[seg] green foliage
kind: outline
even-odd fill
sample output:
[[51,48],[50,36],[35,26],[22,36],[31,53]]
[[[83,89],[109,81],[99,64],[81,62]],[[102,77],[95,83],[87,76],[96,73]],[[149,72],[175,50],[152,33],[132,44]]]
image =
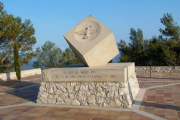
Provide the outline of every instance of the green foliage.
[[77,63],[81,63],[79,59],[75,57],[74,53],[73,53],[72,49],[68,48],[66,48],[64,52],[63,50],[63,59],[62,57],[63,61],[63,65],[68,65]]
[[74,56],[74,54],[70,48],[66,48],[65,51],[61,52],[63,51],[55,45],[56,44],[50,41],[46,41],[41,47],[39,47],[36,49],[37,61],[34,62],[33,65],[35,68],[40,67],[44,69],[45,68],[54,68],[67,65],[77,63],[80,61]]
[[[8,72],[12,70],[12,66],[10,61],[7,59],[5,59],[3,63],[4,63],[4,65],[0,65],[0,73]],[[0,60],[1,62],[4,57],[0,55]]]
[[14,58],[13,54],[14,44],[18,43],[20,46],[18,49],[19,52],[18,52],[20,59],[21,66],[23,64],[27,64],[35,55],[32,49],[32,46],[36,43],[36,39],[33,35],[35,34],[35,31],[31,22],[29,19],[26,19],[23,23],[20,17],[15,17],[11,14],[7,14],[7,13],[4,9],[3,3],[0,2],[0,55],[2,58],[0,62],[1,65],[5,65],[7,63],[4,61],[9,61],[12,63],[15,58]]
[[162,35],[160,36],[162,40],[164,45],[163,46],[163,52],[165,55],[165,59],[167,63],[168,64],[175,65],[179,65],[180,63],[180,28],[177,24],[173,19],[172,14],[166,13],[168,14],[164,14],[163,18],[161,18],[161,22],[165,27],[165,29],[161,29],[161,27],[159,31],[160,31]]
[[130,55],[131,57],[131,52],[129,52],[133,50],[132,49],[131,47],[127,45],[125,41],[121,39],[119,43],[118,42],[118,47],[120,52],[121,58],[120,56],[120,61],[123,62],[131,61]]
[[140,59],[146,59],[147,57],[147,53],[144,51],[148,49],[149,41],[147,40],[146,39],[144,43],[143,34],[143,33],[141,29],[137,29],[137,32],[135,29],[131,28],[130,31],[130,41],[131,41],[128,46],[124,40],[120,40],[120,42],[118,44],[120,52],[121,58],[120,56],[120,61],[123,62],[129,62],[133,61],[136,62],[136,65],[142,65],[146,64],[146,61],[144,60],[140,61]]
[[20,44],[19,45],[16,41],[16,43],[14,43],[13,50],[14,48],[13,52],[14,56],[14,65],[16,73],[16,75],[19,81],[21,78],[21,68],[19,56],[19,52]]
[[36,48],[36,52],[37,58],[38,61],[34,63],[33,67],[34,66],[38,66],[37,65],[42,68],[49,68],[58,67],[62,65],[62,61],[61,63],[62,57],[62,50],[56,46],[55,45],[55,44],[50,41],[46,41],[41,47]]
[[149,61],[150,63],[151,61],[152,65],[171,65],[175,66],[176,65],[180,65],[180,27],[175,23],[173,19],[172,14],[166,13],[168,14],[164,14],[163,18],[161,18],[161,22],[164,26],[165,24],[165,29],[161,29],[161,27],[159,30],[161,34],[159,37],[153,36],[152,39],[148,40],[144,40],[143,37],[143,33],[141,29],[138,29],[137,31],[132,28],[131,27],[130,34],[130,42],[128,46],[124,40],[120,40],[120,42],[118,44],[121,56],[120,59],[121,62],[127,62],[132,61],[130,62],[135,62],[136,65],[149,65]]
[[180,41],[180,27],[176,24],[178,23],[174,22],[172,14],[166,13],[168,14],[164,14],[163,18],[160,19],[162,24],[165,26],[165,29],[161,29],[160,27],[159,31],[163,34],[161,35],[168,37],[166,38],[172,39],[178,41]]
[[40,68],[40,61],[38,60],[33,62],[33,67],[36,68]]

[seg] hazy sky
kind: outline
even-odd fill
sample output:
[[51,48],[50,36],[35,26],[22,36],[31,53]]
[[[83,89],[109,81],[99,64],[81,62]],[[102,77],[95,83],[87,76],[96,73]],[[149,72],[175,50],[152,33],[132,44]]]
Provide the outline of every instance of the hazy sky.
[[129,43],[129,38],[130,28],[138,29],[139,27],[143,31],[145,39],[150,39],[154,35],[159,36],[159,28],[165,28],[160,22],[160,18],[162,18],[164,13],[172,13],[174,19],[180,26],[180,0],[1,0],[5,6],[5,10],[9,13],[13,14],[15,16],[20,16],[23,20],[30,19],[36,31],[35,35],[37,42],[34,46],[34,51],[35,48],[43,45],[45,41],[49,40],[55,43],[59,47],[63,50],[68,46],[63,36],[64,34],[81,21],[90,14],[92,15],[111,30],[113,31],[116,41],[118,42],[122,39]]

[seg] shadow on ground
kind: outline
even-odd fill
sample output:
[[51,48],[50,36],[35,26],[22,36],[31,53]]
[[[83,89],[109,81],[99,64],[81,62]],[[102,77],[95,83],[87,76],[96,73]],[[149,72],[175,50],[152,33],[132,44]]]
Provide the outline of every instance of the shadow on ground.
[[[29,77],[25,78],[22,78],[22,81],[13,80],[5,81],[0,81],[0,96],[1,94],[0,101],[0,106],[8,105],[24,103],[25,102],[31,101],[35,102],[36,101],[39,90],[41,79],[41,75],[36,75],[34,76]],[[6,93],[8,94],[3,94]],[[9,104],[8,103],[9,101]]]

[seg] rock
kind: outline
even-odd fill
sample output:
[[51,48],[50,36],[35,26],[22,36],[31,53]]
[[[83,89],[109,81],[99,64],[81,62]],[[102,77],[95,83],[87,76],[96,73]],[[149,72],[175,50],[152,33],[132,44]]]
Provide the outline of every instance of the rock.
[[101,87],[102,85],[102,83],[98,83],[97,82],[96,87]]
[[70,83],[73,88],[76,84],[76,82],[72,82]]
[[116,83],[115,86],[118,87],[119,87],[119,83]]
[[68,99],[64,99],[65,104],[70,105],[71,104],[71,100],[67,98]]
[[69,93],[73,92],[74,87],[70,86],[68,87],[67,88],[67,92],[71,92]]
[[110,104],[110,99],[109,98],[105,98],[104,102],[108,104]]
[[115,99],[115,102],[118,107],[122,107],[121,103],[122,104],[118,99]]
[[55,93],[57,95],[62,95],[64,93],[60,90],[56,90]]
[[48,87],[47,89],[48,93],[54,93],[53,88],[52,87]]
[[130,104],[132,100],[133,102],[132,96],[128,95],[125,96],[127,96],[127,100]]
[[66,88],[70,87],[70,83],[66,83],[65,89]]
[[119,95],[124,95],[124,91],[119,90]]
[[38,95],[39,96],[41,96],[43,98],[47,98],[47,97],[49,94],[45,92],[40,91]]
[[85,101],[81,101],[80,105],[81,104],[83,106],[87,106],[89,104]]
[[129,102],[124,102],[123,104],[123,108],[131,108],[131,106],[132,104],[127,103]]
[[105,107],[107,107],[107,103],[104,102],[103,105]]
[[41,99],[38,98],[36,101],[36,103],[42,103]]
[[80,105],[80,102],[76,99],[74,100],[72,100],[71,104],[74,105]]
[[53,89],[54,93],[57,89],[57,88],[54,84]]
[[114,95],[114,91],[109,91],[107,95],[107,96],[109,99],[113,99]]
[[47,84],[43,82],[42,81],[41,86],[45,86]]
[[63,87],[60,89],[64,92],[66,92],[66,89]]
[[106,93],[104,91],[100,91],[101,97],[106,97]]
[[87,94],[86,91],[79,91],[78,97],[78,101],[79,99],[80,101],[83,100],[83,101],[87,99],[86,98]]
[[117,107],[117,106],[114,101],[110,101],[110,107],[118,108]]
[[119,93],[117,89],[115,92],[115,96],[119,96]]
[[95,95],[96,93],[96,91],[92,90],[89,91],[91,95]]
[[105,83],[103,83],[102,86],[103,89],[106,89],[107,88],[107,84]]
[[97,88],[98,93],[100,91],[102,91],[102,89],[99,85]]
[[74,95],[73,94],[69,94],[69,98],[70,100],[74,99]]
[[57,89],[61,89],[63,86],[60,84],[56,84]]
[[57,97],[56,101],[61,104],[65,103],[64,102],[63,100],[60,96],[58,97]]
[[119,84],[120,86],[118,87],[123,88],[124,88],[128,87],[128,83],[123,83]]
[[119,91],[123,91],[125,95],[126,94],[130,94],[128,93],[130,92],[128,88],[120,88]]
[[110,82],[106,82],[106,86],[108,87],[112,85],[111,84]]
[[89,95],[91,96],[88,96],[87,100],[89,104],[90,103],[95,104],[95,96],[93,95]]
[[68,93],[63,93],[61,97],[62,97],[63,101],[64,100],[68,99]]
[[48,99],[55,99],[55,95],[53,94],[49,94],[47,98]]
[[98,97],[101,96],[100,92],[97,92],[96,96]]
[[47,99],[47,103],[51,104],[55,104],[56,102],[56,100],[52,99]]
[[88,82],[83,82],[80,84],[84,85],[88,85]]
[[96,97],[96,102],[99,103],[103,103],[104,102],[104,98],[102,97]]
[[94,83],[90,83],[88,86],[88,87],[90,90],[94,90],[95,88],[95,87]]
[[116,86],[114,85],[110,85],[112,86],[108,86],[106,89],[106,91],[115,91],[116,90]]
[[127,101],[127,95],[123,95],[122,98],[123,101]]
[[43,99],[45,98],[41,99],[42,103],[46,104],[47,103],[47,99]]
[[74,88],[75,91],[79,91],[80,85],[76,85]]
[[80,90],[84,91],[83,90],[87,91],[88,89],[88,85],[82,85],[80,86]]
[[62,85],[65,89],[68,83],[67,84],[63,82]]
[[[66,86],[63,82],[62,84],[58,84],[57,83],[56,88],[62,90],[64,92],[66,92],[66,87],[65,89]],[[64,88],[64,86],[65,86],[65,87]]]
[[88,96],[92,94],[88,91],[87,90],[86,96]]
[[123,101],[123,96],[119,96],[119,100],[122,101]]

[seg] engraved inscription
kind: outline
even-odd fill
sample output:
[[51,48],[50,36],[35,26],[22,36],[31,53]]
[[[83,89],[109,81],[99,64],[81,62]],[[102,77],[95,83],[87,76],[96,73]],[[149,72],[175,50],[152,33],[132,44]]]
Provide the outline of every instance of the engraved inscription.
[[[111,79],[116,79],[117,77],[117,75],[115,74],[111,74],[107,75],[108,73],[107,71],[107,74],[106,74],[102,72],[97,73],[99,72],[93,70],[92,71],[84,70],[78,70],[80,71],[72,70],[68,70],[66,71],[56,72],[52,72],[51,78],[55,79],[59,79],[64,78],[62,79],[66,78],[65,79],[67,78],[74,79],[78,78],[81,79],[87,78],[94,79],[106,78],[104,79],[108,78],[106,79],[110,78]],[[62,74],[59,74],[60,73]]]

